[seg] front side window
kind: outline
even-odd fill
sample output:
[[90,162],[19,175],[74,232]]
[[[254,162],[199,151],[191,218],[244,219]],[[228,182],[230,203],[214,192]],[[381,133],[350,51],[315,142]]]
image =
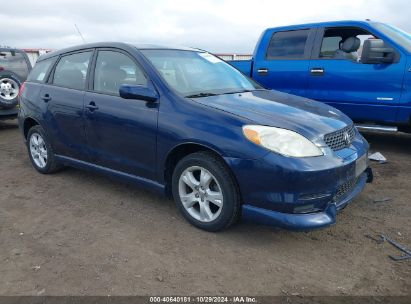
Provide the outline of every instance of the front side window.
[[56,58],[51,58],[36,63],[34,67],[30,73],[27,80],[30,81],[34,81],[43,82],[45,81],[45,77],[52,64],[55,62]]
[[153,65],[170,87],[179,93],[185,96],[193,96],[197,94],[203,96],[207,94],[224,94],[259,89],[261,87],[234,68],[220,59],[208,53],[195,51],[154,49],[152,50],[141,50],[144,55]]
[[29,68],[28,63],[26,60],[26,58],[23,53],[16,51],[10,51],[6,50],[8,51],[0,51],[0,70],[5,70],[13,72],[21,78],[21,80],[25,80],[27,77],[29,72]]
[[64,87],[69,88],[80,90],[84,90],[86,81],[87,71],[90,60],[92,53],[90,50],[89,52],[85,52],[68,55],[61,58],[57,65],[54,73],[53,84]]
[[99,51],[97,57],[94,78],[94,90],[98,92],[114,94],[118,95],[119,93],[120,86],[124,84],[135,85],[147,85],[147,81],[142,71],[132,59],[126,55],[122,53],[114,51]]
[[273,59],[284,59],[288,58],[293,59],[300,59],[304,58],[306,44],[310,29],[300,30],[281,32],[276,32],[272,37],[269,44],[267,51],[266,57],[268,60]]
[[342,41],[342,37],[338,35],[333,36],[329,37],[324,37],[322,42],[320,54],[320,57],[324,58],[324,57],[328,58],[332,58],[337,50],[339,50],[340,46],[340,42]]
[[363,45],[365,40],[377,38],[365,30],[360,28],[344,27],[340,28],[329,28],[325,29],[323,37],[320,51],[319,58],[340,59],[350,60],[355,61],[360,61],[361,54]]

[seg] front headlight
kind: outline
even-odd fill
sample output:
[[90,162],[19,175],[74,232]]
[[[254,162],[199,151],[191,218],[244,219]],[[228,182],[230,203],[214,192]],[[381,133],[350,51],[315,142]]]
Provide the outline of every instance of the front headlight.
[[286,129],[257,125],[243,125],[243,133],[246,138],[252,142],[265,148],[285,156],[296,157],[311,157],[323,155],[322,151],[312,142],[303,136],[295,132]]

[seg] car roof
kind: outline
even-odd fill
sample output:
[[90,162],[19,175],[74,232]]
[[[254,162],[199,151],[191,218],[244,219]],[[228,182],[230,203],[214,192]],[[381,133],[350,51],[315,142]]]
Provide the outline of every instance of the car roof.
[[54,51],[50,52],[39,57],[38,61],[40,61],[63,54],[77,51],[86,49],[97,48],[112,48],[127,49],[134,48],[139,50],[156,49],[180,50],[189,51],[203,51],[198,49],[187,47],[171,45],[144,44],[137,44],[118,42],[98,42],[94,43],[91,43],[74,46]]
[[342,20],[338,21],[334,21],[320,22],[310,23],[291,25],[268,28],[267,31],[281,29],[300,29],[305,28],[322,27],[326,27],[347,26],[358,26],[367,24],[375,23],[375,21],[367,20]]

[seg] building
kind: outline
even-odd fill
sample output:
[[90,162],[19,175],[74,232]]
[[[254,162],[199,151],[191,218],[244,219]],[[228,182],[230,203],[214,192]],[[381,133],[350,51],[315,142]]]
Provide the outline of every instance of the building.
[[253,57],[252,56],[251,54],[236,54],[224,53],[222,54],[213,54],[216,56],[224,60],[249,60]]

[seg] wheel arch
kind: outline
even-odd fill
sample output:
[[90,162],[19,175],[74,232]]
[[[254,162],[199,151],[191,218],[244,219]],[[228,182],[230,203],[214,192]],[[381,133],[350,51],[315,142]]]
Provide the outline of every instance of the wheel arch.
[[40,125],[40,123],[38,121],[31,117],[26,117],[23,122],[23,134],[25,139],[27,140],[27,136],[29,131],[32,127],[36,125]]
[[202,151],[207,151],[213,154],[219,158],[226,167],[230,173],[235,183],[239,190],[239,185],[233,171],[231,169],[225,160],[222,153],[216,149],[207,145],[201,143],[193,142],[184,142],[186,143],[181,143],[173,147],[168,153],[165,160],[163,168],[163,176],[165,184],[165,191],[166,195],[170,198],[172,197],[172,176],[175,168],[177,164],[181,159],[190,154]]

